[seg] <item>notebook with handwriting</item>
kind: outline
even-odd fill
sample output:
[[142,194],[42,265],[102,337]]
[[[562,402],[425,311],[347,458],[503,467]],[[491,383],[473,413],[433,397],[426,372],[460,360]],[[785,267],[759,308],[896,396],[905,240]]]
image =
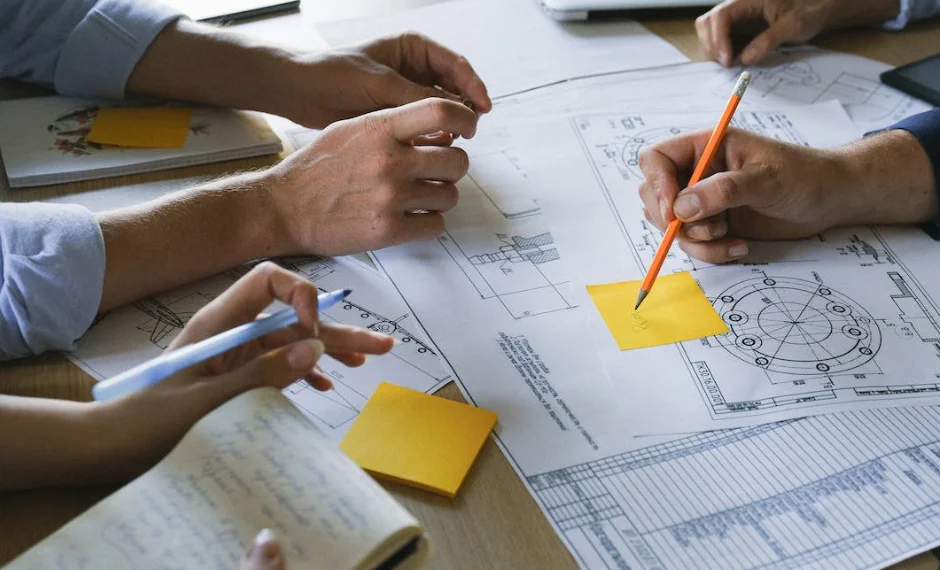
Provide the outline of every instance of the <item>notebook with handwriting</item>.
[[247,546],[262,528],[271,528],[279,536],[289,570],[311,569],[348,570],[408,570],[421,567],[428,556],[428,546],[418,521],[325,437],[276,389],[264,388],[244,393],[201,419],[161,463],[94,507],[15,560],[8,568],[115,568],[234,569]]

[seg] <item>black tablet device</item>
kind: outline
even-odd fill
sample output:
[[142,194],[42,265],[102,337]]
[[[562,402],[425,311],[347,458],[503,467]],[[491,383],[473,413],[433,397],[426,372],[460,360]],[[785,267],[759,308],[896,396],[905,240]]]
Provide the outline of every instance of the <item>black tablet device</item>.
[[881,74],[881,79],[884,83],[936,106],[940,106],[940,53],[914,62],[885,72]]

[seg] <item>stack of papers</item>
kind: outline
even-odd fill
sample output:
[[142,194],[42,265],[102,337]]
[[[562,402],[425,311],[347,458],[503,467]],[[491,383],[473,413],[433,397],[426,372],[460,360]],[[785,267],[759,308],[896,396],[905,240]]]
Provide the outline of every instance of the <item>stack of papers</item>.
[[331,45],[343,45],[410,31],[422,33],[466,57],[486,84],[491,97],[501,97],[574,78],[634,69],[683,63],[689,61],[677,49],[636,22],[626,20],[601,23],[562,23],[549,20],[533,0],[453,0],[386,17],[339,21],[319,26],[320,32]]
[[[43,97],[0,102],[0,151],[11,188],[63,183],[146,172],[276,153],[282,149],[280,140],[261,118],[249,113],[213,108],[196,108],[192,112],[183,148],[132,148],[100,144],[87,139],[100,110],[114,104],[100,101],[59,97]],[[120,132],[121,124],[110,124],[106,135],[121,140],[141,141],[132,133]],[[153,146],[154,140],[144,140],[140,146]],[[124,129],[133,130],[133,124],[125,124]],[[171,133],[170,138],[174,145],[178,139]]]

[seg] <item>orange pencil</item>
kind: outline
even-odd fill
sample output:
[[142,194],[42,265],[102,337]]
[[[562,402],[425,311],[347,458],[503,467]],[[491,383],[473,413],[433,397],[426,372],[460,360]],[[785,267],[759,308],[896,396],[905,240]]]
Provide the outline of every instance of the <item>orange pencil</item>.
[[[689,182],[688,187],[700,181],[713,158],[728,128],[740,101],[751,79],[750,73],[746,71],[741,74],[735,86],[733,92],[717,125],[710,136],[703,153]],[[677,218],[670,223],[639,290],[635,310],[639,307],[651,290],[674,240],[681,226],[681,222]]]

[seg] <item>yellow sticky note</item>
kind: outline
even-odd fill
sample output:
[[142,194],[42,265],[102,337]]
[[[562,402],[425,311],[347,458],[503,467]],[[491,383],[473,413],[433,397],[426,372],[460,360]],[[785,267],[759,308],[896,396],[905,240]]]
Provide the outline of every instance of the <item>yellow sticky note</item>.
[[100,109],[86,138],[90,142],[126,147],[145,148],[182,148],[187,140],[192,112],[189,108],[158,106],[160,107],[113,107]]
[[587,286],[588,292],[621,350],[626,350],[675,343],[729,332],[727,327],[699,286],[688,272],[658,276],[652,290],[638,310],[634,310],[639,289],[642,281],[635,281]]
[[454,497],[497,420],[497,414],[480,408],[382,382],[364,407],[341,443],[342,450],[367,471],[374,475],[450,497]]

